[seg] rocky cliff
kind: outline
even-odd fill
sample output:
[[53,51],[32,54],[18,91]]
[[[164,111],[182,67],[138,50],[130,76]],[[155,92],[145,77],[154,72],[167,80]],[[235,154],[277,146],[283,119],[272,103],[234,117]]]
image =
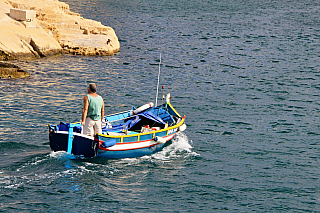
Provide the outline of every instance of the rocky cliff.
[[[37,58],[62,53],[68,53],[80,55],[112,55],[119,51],[120,45],[117,36],[112,28],[103,25],[99,22],[86,19],[75,13],[71,12],[68,4],[54,0],[0,0],[0,60],[5,60],[27,58]],[[18,19],[12,12],[13,7],[21,11],[35,11],[35,17],[26,20]]]

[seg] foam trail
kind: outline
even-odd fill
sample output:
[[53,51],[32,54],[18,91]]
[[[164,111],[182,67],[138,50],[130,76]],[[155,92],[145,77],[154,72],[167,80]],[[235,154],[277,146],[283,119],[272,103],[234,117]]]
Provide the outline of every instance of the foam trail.
[[152,155],[152,158],[166,160],[170,160],[171,158],[182,157],[195,156],[199,155],[197,153],[192,151],[191,149],[193,148],[190,144],[192,141],[189,142],[187,135],[182,132],[180,132],[176,134],[176,135],[172,140],[172,144],[166,147],[161,151]]

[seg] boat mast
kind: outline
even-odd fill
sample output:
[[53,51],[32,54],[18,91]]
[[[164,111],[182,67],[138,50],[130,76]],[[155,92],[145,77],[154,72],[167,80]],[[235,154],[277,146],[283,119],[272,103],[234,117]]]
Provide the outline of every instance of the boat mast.
[[157,106],[158,94],[159,88],[160,74],[161,59],[161,54],[160,52],[160,57],[159,68],[158,77],[157,90],[156,97],[155,106]]

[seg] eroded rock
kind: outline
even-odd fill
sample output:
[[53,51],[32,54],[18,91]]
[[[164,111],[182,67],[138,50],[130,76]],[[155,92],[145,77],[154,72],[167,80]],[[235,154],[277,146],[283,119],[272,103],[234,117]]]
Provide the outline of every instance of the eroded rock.
[[23,70],[19,67],[13,64],[8,63],[0,62],[0,78],[3,79],[12,79],[23,78],[30,77],[30,74],[27,72]]
[[[79,14],[71,12],[68,4],[55,0],[51,1],[27,0],[13,0],[9,1],[5,0],[0,0],[0,27],[1,31],[0,46],[0,60],[23,59],[43,57],[63,53],[67,53],[85,55],[112,55],[120,50],[120,44],[116,35],[113,29],[103,25],[99,22],[83,18]],[[8,15],[12,8],[31,11],[36,11],[36,17],[25,21],[19,21]],[[24,20],[22,17],[18,20]]]

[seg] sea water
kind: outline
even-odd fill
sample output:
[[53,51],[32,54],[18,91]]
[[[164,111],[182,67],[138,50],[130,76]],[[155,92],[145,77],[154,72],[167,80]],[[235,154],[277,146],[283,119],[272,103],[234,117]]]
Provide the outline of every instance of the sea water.
[[[211,212],[320,212],[319,161],[320,157],[319,128],[319,78],[320,4],[316,1],[287,0],[283,1],[264,0],[260,1],[222,0],[213,1],[175,0],[154,1],[66,0],[73,12],[79,13],[86,18],[94,19],[114,28],[121,44],[120,53],[110,57],[87,57],[66,55],[35,60],[14,62],[32,74],[28,79],[0,80],[0,211],[7,212]],[[179,113],[186,116],[187,130],[176,136],[171,145],[156,154],[139,158],[114,160],[98,159],[84,160],[74,159],[64,152],[50,152],[47,124],[57,124],[61,121],[72,122],[81,120],[82,100],[89,82],[95,82],[98,86],[98,93],[105,99],[106,113],[112,113],[155,101],[160,55],[162,63],[161,68],[160,86],[164,85],[164,91],[160,90],[160,95],[171,92],[172,103]]]

